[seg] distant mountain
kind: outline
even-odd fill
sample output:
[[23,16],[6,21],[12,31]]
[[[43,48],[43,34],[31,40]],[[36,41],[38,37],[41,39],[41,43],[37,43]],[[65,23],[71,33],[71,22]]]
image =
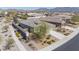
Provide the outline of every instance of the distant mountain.
[[79,12],[79,7],[57,7],[53,9],[50,9],[50,12]]
[[40,9],[32,10],[30,11],[32,12],[49,12],[50,9],[44,8],[38,8]]
[[54,12],[79,12],[79,7],[58,7],[49,9],[45,8],[40,8],[33,11],[38,11],[38,12],[42,11],[51,12],[49,13]]
[[36,10],[40,11],[49,11],[49,9],[45,8],[40,8]]
[[79,7],[57,7],[45,8],[42,7],[42,8],[37,9],[33,10],[29,10],[17,9],[0,9],[1,10],[7,10],[5,11],[14,10],[21,11],[34,12],[42,12],[40,13],[47,12],[51,12],[49,13],[58,12],[79,12]]

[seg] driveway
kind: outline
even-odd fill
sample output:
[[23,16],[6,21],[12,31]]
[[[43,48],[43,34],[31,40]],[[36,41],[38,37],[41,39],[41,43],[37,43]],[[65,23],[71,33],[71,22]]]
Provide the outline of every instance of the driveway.
[[55,31],[52,31],[52,30],[48,33],[51,35],[61,40],[61,39],[65,38],[65,35],[62,34]]
[[76,29],[69,26],[62,26],[62,28],[68,29],[74,31]]

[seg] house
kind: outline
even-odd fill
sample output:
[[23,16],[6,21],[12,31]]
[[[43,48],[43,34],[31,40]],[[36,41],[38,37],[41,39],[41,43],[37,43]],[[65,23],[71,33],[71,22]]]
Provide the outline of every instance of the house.
[[29,33],[30,32],[32,28],[36,27],[40,22],[37,18],[31,18],[33,19],[24,20],[19,23],[19,26],[23,28],[24,29],[28,28]]
[[61,26],[62,22],[62,19],[58,17],[47,17],[43,18],[40,18],[41,21],[44,21],[55,25],[56,27]]
[[57,26],[55,27],[59,27],[65,24],[70,22],[71,18],[71,16],[61,15],[57,15],[59,16],[52,16],[54,17],[49,16],[49,17],[40,18],[41,21],[43,21],[54,24],[55,25]]
[[35,18],[46,17],[46,15],[41,13],[28,13],[28,15],[34,17]]
[[61,19],[63,20],[67,23],[69,23],[72,17],[73,16],[67,15],[58,15],[57,17],[63,18]]
[[41,22],[39,20],[35,18],[36,19],[33,18],[31,19],[20,21],[18,25],[14,22],[12,24],[15,29],[16,27],[16,30],[20,32],[25,40],[26,38],[27,40],[27,36],[29,36],[28,33],[29,32],[30,33],[34,27],[39,26],[37,25]]
[[22,29],[24,28],[22,28],[15,23],[13,21],[12,26],[16,29],[15,33],[16,31],[20,32],[23,38],[23,39],[27,39],[27,36],[25,35],[27,35],[25,30]]

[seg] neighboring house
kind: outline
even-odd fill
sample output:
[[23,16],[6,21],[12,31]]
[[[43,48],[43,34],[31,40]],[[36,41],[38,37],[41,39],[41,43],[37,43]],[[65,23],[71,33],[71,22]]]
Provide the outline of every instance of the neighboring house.
[[21,14],[27,14],[27,11],[23,10],[19,10],[16,12],[20,15]]
[[46,15],[45,14],[37,13],[28,13],[29,16],[36,17],[34,18],[46,17]]
[[65,15],[58,15],[57,17],[63,18],[61,19],[63,20],[67,23],[69,23],[72,17],[73,16]]
[[73,13],[65,12],[53,12],[52,15],[53,16],[57,15],[55,16],[59,15],[63,15],[72,16],[76,14],[77,13]]
[[53,24],[57,27],[60,27],[62,23],[62,19],[57,17],[47,17],[43,18],[40,18],[41,21],[43,21]]
[[32,28],[36,27],[40,22],[37,18],[31,18],[33,19],[24,20],[20,22],[19,26],[23,28],[24,29],[28,28],[29,33],[30,32]]
[[43,21],[54,24],[55,25],[57,26],[55,27],[60,27],[65,24],[70,22],[71,18],[71,16],[64,16],[60,15],[62,16],[58,16],[50,17],[51,16],[48,17],[40,18],[41,21]]

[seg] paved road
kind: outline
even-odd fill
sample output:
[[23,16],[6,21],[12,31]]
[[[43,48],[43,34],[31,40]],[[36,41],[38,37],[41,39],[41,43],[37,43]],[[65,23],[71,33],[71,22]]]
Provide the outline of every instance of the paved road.
[[71,40],[65,44],[61,46],[54,50],[55,51],[79,51],[79,34]]

